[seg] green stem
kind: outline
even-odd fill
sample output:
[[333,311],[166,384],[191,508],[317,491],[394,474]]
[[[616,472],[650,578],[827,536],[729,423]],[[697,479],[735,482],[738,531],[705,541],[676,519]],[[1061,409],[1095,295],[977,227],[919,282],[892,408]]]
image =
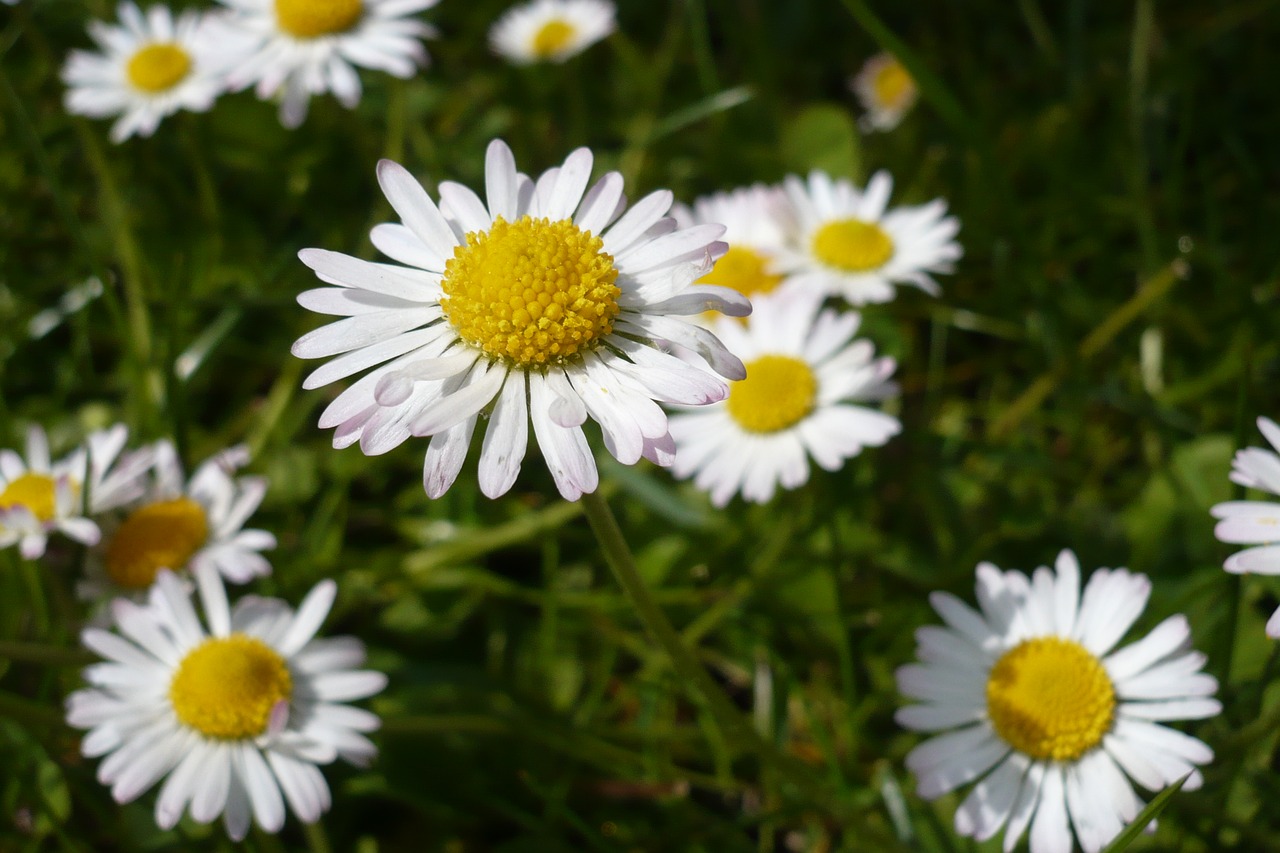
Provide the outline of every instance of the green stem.
[[322,822],[318,821],[314,823],[302,823],[309,850],[313,853],[332,853],[332,849]]

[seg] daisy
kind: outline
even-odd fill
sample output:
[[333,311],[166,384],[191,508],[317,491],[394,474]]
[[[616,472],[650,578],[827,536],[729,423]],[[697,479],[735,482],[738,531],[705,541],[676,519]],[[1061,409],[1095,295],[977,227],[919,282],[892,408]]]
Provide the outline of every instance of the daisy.
[[1204,743],[1159,722],[1208,718],[1220,712],[1215,678],[1200,671],[1206,656],[1190,649],[1188,620],[1180,614],[1167,618],[1142,639],[1115,651],[1115,646],[1142,613],[1152,587],[1147,577],[1122,569],[1097,569],[1080,594],[1080,569],[1074,553],[1066,549],[1056,558],[1056,572],[1041,566],[1031,577],[984,563],[977,567],[978,612],[948,593],[934,592],[929,600],[947,625],[921,628],[916,633],[920,663],[901,667],[896,674],[900,692],[923,703],[900,708],[895,719],[907,729],[946,732],[918,745],[907,757],[907,765],[917,776],[919,794],[929,800],[978,779],[956,812],[955,827],[960,835],[986,841],[1004,827],[1004,851],[1011,851],[1029,826],[1031,853],[1071,853],[1072,833],[1087,853],[1100,850],[1137,816],[1143,806],[1129,780],[1155,792],[1187,776],[1186,789],[1198,788],[1204,780],[1196,766],[1212,760],[1214,754]]
[[429,58],[421,40],[436,35],[435,28],[411,16],[434,6],[439,0],[219,0],[232,11],[222,19],[228,30],[226,43],[239,42],[234,49],[246,56],[228,75],[229,85],[236,90],[254,86],[258,98],[267,99],[280,94],[280,121],[287,128],[296,128],[305,120],[310,97],[331,91],[348,110],[360,103],[362,84],[353,66],[376,69],[406,80],[427,64]]
[[[443,181],[439,208],[405,168],[384,159],[377,169],[379,184],[404,224],[379,224],[370,235],[381,252],[408,266],[376,264],[322,249],[304,249],[299,256],[329,287],[304,292],[298,302],[313,311],[346,317],[301,337],[292,349],[299,358],[339,356],[307,376],[303,386],[312,389],[377,366],[335,399],[320,417],[321,428],[335,428],[335,448],[358,443],[366,455],[385,453],[412,436],[433,436],[425,457],[424,484],[428,496],[439,497],[453,483],[462,465],[480,412],[490,412],[479,461],[479,488],[489,497],[501,496],[513,486],[526,450],[529,422],[562,496],[573,501],[598,485],[598,472],[581,426],[589,416],[600,424],[608,451],[626,465],[644,458],[669,466],[675,454],[665,415],[655,401],[697,406],[725,399],[729,386],[704,366],[729,379],[742,379],[743,366],[711,333],[673,317],[714,309],[741,316],[751,311],[747,299],[726,288],[693,284],[724,249],[720,224],[681,229],[665,215],[673,200],[670,191],[655,191],[623,213],[622,177],[610,171],[587,190],[593,157],[584,147],[534,181],[517,171],[510,148],[495,139],[486,152],[486,203],[465,186]],[[655,339],[672,342],[696,351],[705,362],[694,366],[657,348]]]
[[[1256,546],[1232,554],[1224,563],[1224,570],[1235,574],[1254,573],[1273,575],[1280,574],[1280,503],[1260,501],[1230,501],[1215,505],[1210,511],[1219,521],[1215,528],[1215,535],[1222,542],[1233,544],[1247,544]],[[1271,450],[1251,446],[1236,453],[1230,479],[1237,484],[1280,496],[1280,456]],[[1273,448],[1280,450],[1280,427],[1269,418],[1259,417],[1256,424]],[[1266,625],[1266,634],[1273,639],[1280,638],[1280,609],[1276,609]]]
[[86,581],[80,586],[81,598],[102,599],[114,594],[137,592],[151,587],[159,571],[210,570],[237,584],[271,573],[271,566],[260,552],[276,547],[275,536],[263,530],[244,529],[244,524],[262,502],[267,486],[264,477],[232,477],[236,470],[249,462],[248,450],[242,446],[230,448],[204,461],[187,481],[173,445],[165,440],[155,445],[154,477],[140,504],[107,531],[99,547],[91,553]]
[[846,179],[834,180],[822,171],[813,171],[806,184],[795,176],[788,176],[783,185],[795,207],[798,220],[797,242],[789,247],[780,260],[780,267],[792,275],[797,285],[842,297],[854,305],[892,301],[895,294],[894,284],[910,284],[936,296],[940,290],[930,273],[951,273],[953,262],[963,254],[954,238],[960,229],[957,219],[946,215],[946,203],[939,199],[923,205],[885,209],[892,189],[892,179],[885,171],[875,173],[863,192]]
[[136,499],[144,492],[144,478],[152,462],[152,453],[146,450],[123,453],[127,438],[127,429],[122,423],[91,434],[84,445],[56,463],[51,458],[47,436],[42,428],[33,425],[28,432],[25,459],[13,450],[0,450],[0,549],[17,543],[24,558],[35,559],[44,554],[50,533],[59,532],[82,544],[93,545],[100,539],[100,528],[92,518]]
[[[729,245],[728,251],[716,261],[711,271],[699,279],[699,283],[728,287],[752,299],[775,292],[785,280],[784,274],[777,269],[776,260],[794,226],[794,216],[788,196],[779,188],[758,184],[695,199],[692,208],[677,204],[671,213],[682,227],[710,223],[724,224],[724,239]],[[710,322],[714,315],[706,315],[703,319]]]
[[895,128],[917,100],[918,90],[914,80],[898,59],[889,53],[881,53],[869,59],[851,80],[850,87],[858,98],[866,112],[860,123],[864,131],[887,131]]
[[898,387],[889,380],[897,365],[891,357],[874,358],[873,346],[866,340],[853,340],[861,319],[857,312],[820,311],[821,295],[803,294],[790,299],[778,297],[759,299],[747,325],[721,318],[711,329],[746,365],[746,379],[732,383],[727,401],[671,418],[670,429],[678,447],[673,471],[678,478],[695,476],[695,485],[709,492],[713,504],[722,508],[736,492],[750,502],[769,502],[777,486],[793,490],[808,481],[810,456],[825,470],[835,471],[866,446],[880,446],[901,430],[899,420],[876,410],[851,403],[883,399],[896,393]]
[[118,7],[119,27],[93,21],[88,30],[100,48],[99,52],[72,51],[61,73],[68,88],[64,101],[69,112],[98,118],[120,115],[110,132],[110,138],[118,143],[135,134],[150,137],[162,119],[182,109],[199,112],[209,109],[221,90],[220,68],[202,15],[189,9],[174,18],[167,6],[150,6],[145,16],[133,2],[124,2]]
[[616,29],[614,4],[605,0],[533,0],[528,3],[510,8],[490,29],[489,38],[491,49],[513,63],[523,65],[542,61],[563,62],[606,37]]
[[387,681],[382,673],[357,669],[364,661],[363,645],[353,637],[314,639],[335,598],[336,583],[324,580],[307,595],[296,613],[282,600],[245,596],[231,609],[218,573],[200,570],[196,575],[205,621],[201,622],[182,583],[169,572],[160,573],[145,606],[120,598],[112,606],[117,632],[91,628],[82,633],[85,646],[108,660],[85,669],[84,678],[91,686],[67,697],[67,720],[70,726],[89,730],[80,747],[87,758],[106,756],[96,775],[119,803],[131,802],[167,775],[154,808],[159,828],[171,829],[187,809],[196,823],[209,823],[222,813],[228,834],[238,842],[247,834],[251,816],[265,832],[279,832],[285,820],[285,802],[303,822],[314,823],[331,804],[330,792],[318,766],[340,758],[363,767],[377,752],[363,733],[377,730],[380,721],[373,713],[344,704],[380,693]]

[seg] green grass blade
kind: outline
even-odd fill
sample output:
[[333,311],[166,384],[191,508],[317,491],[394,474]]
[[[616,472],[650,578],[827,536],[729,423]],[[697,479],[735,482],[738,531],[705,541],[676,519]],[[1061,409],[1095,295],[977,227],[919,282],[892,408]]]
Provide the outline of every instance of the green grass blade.
[[1144,832],[1145,828],[1163,812],[1172,798],[1183,786],[1191,774],[1188,774],[1156,796],[1142,811],[1129,826],[1109,845],[1104,849],[1103,853],[1120,853],[1128,848],[1133,841]]

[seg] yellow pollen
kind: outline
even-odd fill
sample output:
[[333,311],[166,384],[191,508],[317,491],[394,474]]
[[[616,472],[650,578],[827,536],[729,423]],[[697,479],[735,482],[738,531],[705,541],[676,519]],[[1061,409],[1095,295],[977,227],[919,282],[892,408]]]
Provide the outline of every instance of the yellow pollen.
[[748,297],[772,292],[779,284],[785,276],[769,272],[770,259],[758,252],[749,248],[733,246],[717,261],[711,271],[698,280],[698,283],[729,287]]
[[511,224],[499,216],[488,231],[468,233],[466,245],[455,248],[454,257],[447,261],[442,283],[441,307],[461,338],[492,357],[524,366],[564,362],[611,333],[621,291],[615,284],[618,273],[600,238],[579,229],[568,219],[555,222],[526,216]]
[[0,494],[0,510],[6,510],[21,506],[27,508],[40,522],[48,522],[53,519],[56,509],[56,483],[50,476],[28,472],[12,480]]
[[876,72],[873,82],[873,87],[877,103],[884,107],[896,107],[909,97],[916,87],[913,79],[901,63],[894,59],[887,63]]
[[988,715],[997,734],[1013,748],[1030,757],[1041,760],[1074,761],[1096,746],[1112,726],[1116,701],[1114,688],[1100,660],[1075,641],[1056,637],[1045,637],[1025,641],[1004,654],[991,669],[986,687]]
[[106,572],[117,585],[130,589],[144,589],[151,586],[159,569],[182,570],[207,539],[208,529],[206,514],[201,505],[189,498],[181,498],[156,502],[140,507],[128,516],[107,544],[105,555]]
[[772,433],[791,427],[807,416],[813,409],[817,391],[817,382],[813,372],[806,362],[790,356],[778,355],[766,355],[746,364],[746,378],[731,384],[727,406],[729,414],[745,431],[757,433]]
[[344,32],[352,28],[360,19],[364,11],[362,0],[275,0],[275,10],[278,24],[281,30],[297,38],[308,39]]
[[878,224],[850,218],[830,222],[820,228],[813,238],[813,251],[817,258],[827,265],[849,272],[864,272],[878,269],[891,259],[894,253],[893,241]]
[[177,717],[185,725],[210,738],[239,739],[256,737],[266,731],[273,708],[280,702],[290,700],[293,686],[288,666],[283,657],[259,639],[236,633],[226,637],[210,637],[187,654],[179,664],[169,687],[169,697]]
[[190,55],[179,45],[171,43],[153,43],[141,48],[129,60],[126,67],[126,73],[130,83],[137,89],[148,94],[156,94],[167,91],[185,79],[190,72],[192,63]]
[[552,57],[564,50],[572,41],[576,34],[576,28],[568,22],[561,19],[553,19],[542,25],[535,35],[532,44],[532,50],[535,56],[544,59]]

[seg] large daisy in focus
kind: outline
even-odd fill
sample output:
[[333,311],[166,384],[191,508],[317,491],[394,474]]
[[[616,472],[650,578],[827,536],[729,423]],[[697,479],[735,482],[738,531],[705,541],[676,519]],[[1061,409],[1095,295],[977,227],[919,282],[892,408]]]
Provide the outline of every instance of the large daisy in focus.
[[254,86],[258,98],[280,97],[280,121],[291,129],[305,121],[310,97],[331,91],[348,110],[357,106],[363,90],[355,66],[380,70],[399,78],[411,78],[429,59],[421,40],[436,35],[433,27],[411,16],[435,6],[438,0],[219,0],[232,11],[223,19],[227,29],[223,42],[246,57],[229,72],[228,81],[235,90]]
[[1184,615],[1171,616],[1136,643],[1114,648],[1144,610],[1151,588],[1148,578],[1122,569],[1094,571],[1081,595],[1079,565],[1072,551],[1062,551],[1053,570],[1041,566],[1031,577],[984,563],[977,567],[978,612],[948,593],[934,592],[929,600],[947,625],[921,628],[916,633],[919,662],[897,670],[899,691],[923,703],[902,708],[895,717],[905,728],[942,733],[916,747],[906,758],[922,796],[930,800],[977,779],[956,812],[956,832],[983,841],[1005,828],[1004,849],[1011,852],[1029,826],[1031,853],[1071,853],[1073,834],[1086,853],[1100,850],[1137,816],[1143,806],[1129,780],[1155,792],[1187,776],[1186,789],[1198,788],[1203,780],[1197,767],[1214,757],[1203,742],[1161,724],[1167,721],[1209,718],[1220,712],[1215,678],[1201,671],[1206,657],[1190,649],[1190,631]]
[[694,476],[697,487],[709,492],[714,505],[723,506],[739,491],[746,500],[762,503],[771,499],[778,485],[793,490],[808,481],[810,456],[825,470],[834,471],[867,446],[880,446],[901,429],[898,419],[858,403],[880,400],[895,394],[898,387],[890,379],[897,363],[890,357],[875,358],[872,345],[867,340],[853,340],[861,319],[856,312],[819,311],[821,296],[808,294],[759,300],[747,325],[720,318],[711,328],[745,363],[746,378],[732,383],[726,402],[671,417],[671,430],[677,446],[674,474],[679,477]]
[[0,450],[0,549],[17,543],[24,558],[35,559],[44,554],[49,536],[56,531],[82,544],[94,545],[101,536],[95,517],[137,499],[143,494],[146,474],[152,463],[152,454],[148,450],[124,452],[128,431],[123,424],[92,433],[83,445],[61,460],[52,461],[47,437],[43,429],[35,425],[28,431],[25,459],[14,450]]
[[881,53],[867,60],[863,67],[850,82],[850,87],[858,98],[866,112],[860,123],[865,131],[886,131],[895,129],[918,99],[918,89],[914,80],[899,60],[890,53]]
[[[1267,575],[1280,575],[1280,503],[1260,501],[1230,501],[1215,505],[1210,511],[1219,521],[1215,528],[1215,536],[1224,543],[1254,545],[1229,556],[1224,563],[1224,570],[1236,574],[1255,573]],[[1230,479],[1237,484],[1280,496],[1280,455],[1269,449],[1250,447],[1238,451],[1234,458]],[[1280,450],[1280,429],[1274,421],[1261,416],[1257,421],[1258,428],[1274,449]],[[1276,610],[1266,625],[1266,634],[1273,639],[1280,639],[1280,609]]]
[[139,592],[150,587],[161,570],[212,570],[231,582],[240,584],[270,573],[272,567],[261,552],[275,547],[275,537],[267,531],[243,527],[261,503],[267,490],[266,479],[254,476],[233,476],[249,459],[247,448],[239,446],[222,451],[199,465],[188,482],[173,445],[164,440],[155,446],[154,477],[143,499],[115,524],[107,525],[101,544],[91,552],[88,577],[78,590],[83,598],[101,599],[114,594]]
[[213,571],[196,572],[204,615],[203,625],[183,585],[167,571],[159,576],[146,606],[119,598],[113,605],[116,632],[89,628],[83,633],[84,644],[107,660],[84,670],[90,686],[67,697],[67,720],[71,726],[89,730],[80,747],[87,757],[104,757],[97,774],[119,803],[132,801],[167,775],[155,806],[155,821],[164,830],[175,826],[185,810],[200,824],[223,816],[229,836],[238,841],[246,836],[252,818],[265,832],[279,832],[285,820],[285,803],[303,822],[314,823],[330,805],[330,791],[318,766],[340,758],[363,766],[377,751],[364,734],[379,727],[376,715],[345,703],[377,694],[387,683],[383,674],[359,669],[365,659],[362,644],[353,638],[314,639],[333,602],[337,585],[325,580],[309,593],[295,613],[281,600],[246,597],[230,608],[219,576]]
[[[596,488],[599,474],[581,426],[589,416],[600,424],[607,450],[626,465],[645,457],[668,466],[675,455],[666,416],[656,402],[698,406],[724,399],[729,386],[704,366],[731,380],[743,378],[742,364],[709,332],[677,318],[712,309],[742,316],[751,310],[746,298],[726,288],[693,284],[725,249],[720,224],[680,229],[667,215],[672,193],[657,190],[626,210],[621,175],[610,171],[588,189],[593,157],[584,147],[534,181],[517,171],[510,148],[495,139],[486,156],[486,202],[463,185],[443,181],[439,208],[405,168],[386,160],[377,167],[380,186],[404,224],[379,224],[370,235],[380,251],[407,266],[377,264],[321,249],[304,249],[299,256],[330,287],[304,292],[298,302],[313,311],[346,317],[301,337],[292,349],[299,358],[339,356],[307,376],[303,386],[312,389],[377,366],[331,402],[320,418],[321,428],[335,428],[335,448],[358,443],[366,455],[385,453],[412,436],[432,436],[424,467],[425,491],[437,498],[454,482],[464,460],[479,415],[490,413],[479,461],[479,487],[489,498],[503,495],[514,483],[526,450],[529,422],[561,494],[571,501]],[[673,342],[697,352],[706,363],[694,366],[659,349],[654,340]]]
[[100,52],[72,51],[61,73],[68,90],[64,99],[69,112],[98,118],[119,115],[109,135],[117,144],[133,135],[150,136],[164,118],[182,109],[199,112],[208,110],[222,89],[216,45],[211,44],[203,15],[188,9],[174,18],[168,8],[159,4],[149,8],[145,16],[133,2],[124,2],[118,7],[119,26],[91,22],[89,32]]
[[957,219],[946,215],[946,203],[940,199],[922,205],[886,209],[892,189],[892,178],[883,170],[873,175],[865,190],[860,190],[846,179],[834,180],[821,170],[812,172],[807,183],[792,175],[783,182],[798,217],[797,239],[781,260],[781,267],[793,276],[798,286],[842,297],[854,305],[892,301],[897,283],[915,286],[934,296],[941,292],[931,274],[952,272],[952,263],[963,255],[960,245],[954,239],[960,227]]
[[537,62],[564,62],[612,33],[616,27],[614,3],[604,0],[534,0],[512,7],[495,22],[488,35],[492,51],[517,64],[529,64]]

